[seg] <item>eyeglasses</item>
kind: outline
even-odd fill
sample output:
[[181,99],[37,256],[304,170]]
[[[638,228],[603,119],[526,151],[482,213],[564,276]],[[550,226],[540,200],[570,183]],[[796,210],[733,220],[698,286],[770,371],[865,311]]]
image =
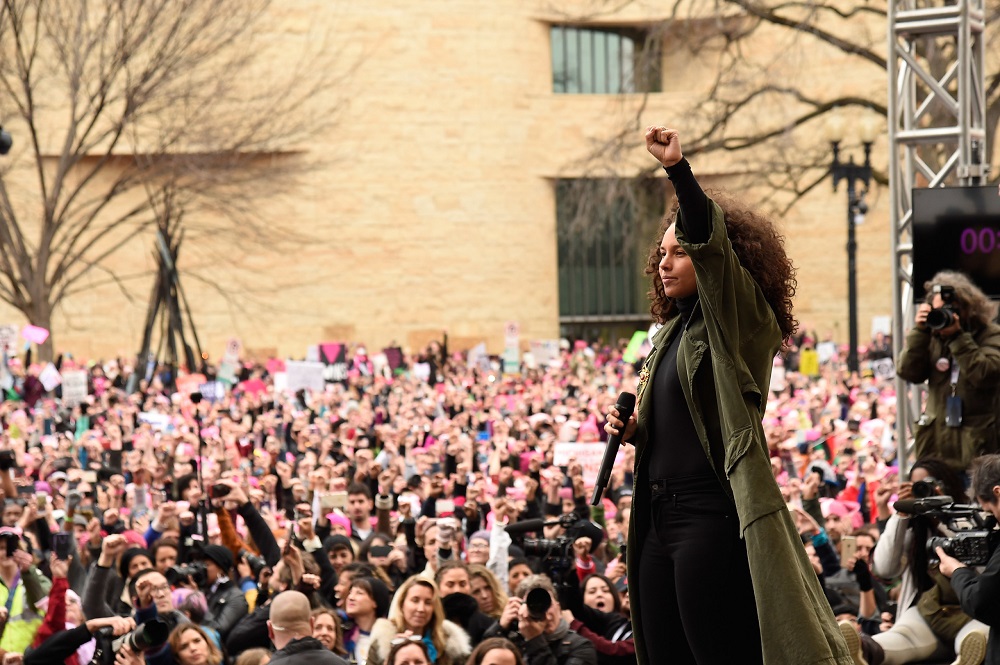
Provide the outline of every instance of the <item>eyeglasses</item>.
[[161,585],[149,588],[153,595],[168,594],[171,592],[171,588],[169,584]]
[[421,636],[417,635],[411,635],[407,636],[400,636],[393,639],[389,644],[393,647],[409,643],[420,643],[424,640]]

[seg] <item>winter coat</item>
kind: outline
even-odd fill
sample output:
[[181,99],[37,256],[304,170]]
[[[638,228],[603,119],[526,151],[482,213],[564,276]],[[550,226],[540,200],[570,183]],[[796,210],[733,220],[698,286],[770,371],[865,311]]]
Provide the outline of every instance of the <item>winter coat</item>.
[[306,637],[292,641],[283,648],[274,652],[271,656],[270,662],[291,665],[347,665],[347,661],[332,652],[316,639],[311,637]]
[[248,616],[249,606],[243,593],[236,583],[230,580],[220,584],[213,594],[207,595],[208,611],[205,618],[204,625],[218,631],[222,640],[225,641],[229,633],[243,617]]
[[956,569],[951,578],[952,587],[958,596],[963,610],[972,617],[990,626],[987,657],[983,665],[1000,665],[1000,603],[996,602],[1000,594],[1000,546],[993,551],[984,572],[977,575],[975,571],[967,567]]
[[[915,327],[907,333],[906,344],[900,355],[896,370],[899,376],[912,383],[929,382],[926,407],[915,429],[914,452],[916,460],[930,455],[943,459],[960,474],[965,474],[975,456],[997,452],[1000,442],[1000,325],[990,324],[984,328],[970,332],[962,331],[946,341],[924,330]],[[960,427],[948,427],[946,423],[946,403],[952,392],[952,369],[941,370],[935,366],[939,359],[949,357],[959,370],[954,393],[962,399],[962,423]]]
[[[740,264],[726,232],[723,210],[711,201],[711,235],[706,243],[687,243],[680,217],[676,226],[677,239],[694,263],[700,301],[688,323],[677,352],[677,369],[685,399],[709,463],[735,505],[746,547],[760,623],[764,665],[852,665],[852,660],[772,474],[762,422],[772,363],[782,338],[778,323],[759,286]],[[637,571],[650,521],[651,496],[647,449],[654,399],[646,388],[673,336],[681,332],[680,317],[674,317],[653,337],[653,346],[640,377],[637,407],[638,427],[632,440],[636,447],[634,491],[628,541],[628,569],[631,607],[637,659],[640,664],[656,662],[654,655],[645,652],[640,617],[645,597]],[[705,423],[711,417],[721,425],[724,468],[715,468]],[[655,589],[647,602],[658,602]],[[720,639],[725,639],[725,627],[720,626]],[[701,363],[708,352],[711,363]]]

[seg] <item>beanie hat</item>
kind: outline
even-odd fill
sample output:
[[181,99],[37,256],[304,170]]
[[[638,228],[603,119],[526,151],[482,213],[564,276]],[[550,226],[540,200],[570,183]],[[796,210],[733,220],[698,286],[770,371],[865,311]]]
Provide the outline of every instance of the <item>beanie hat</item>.
[[200,558],[209,560],[213,562],[227,575],[235,564],[235,558],[232,552],[226,547],[218,545],[208,545],[203,547]]
[[392,598],[392,594],[387,586],[381,580],[371,577],[363,577],[362,579],[367,583],[371,590],[371,594],[376,606],[376,615],[380,618],[387,618],[390,607]]
[[144,556],[152,563],[154,559],[151,553],[145,549],[136,547],[125,550],[122,554],[119,563],[119,573],[122,580],[127,580],[129,577],[128,570],[132,560],[138,556]]
[[137,545],[141,548],[146,548],[147,544],[145,538],[136,531],[132,530],[126,530],[121,534],[129,545]]
[[490,532],[485,530],[480,530],[475,532],[470,536],[469,540],[470,544],[472,540],[485,540],[488,544],[490,541]]
[[338,548],[345,548],[355,552],[350,538],[339,534],[327,537],[323,542],[323,547],[324,551],[328,552]]

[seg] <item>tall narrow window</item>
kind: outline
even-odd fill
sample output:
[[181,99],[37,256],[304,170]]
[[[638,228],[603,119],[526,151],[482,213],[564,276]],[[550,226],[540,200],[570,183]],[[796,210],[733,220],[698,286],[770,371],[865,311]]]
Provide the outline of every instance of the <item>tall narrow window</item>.
[[648,300],[649,278],[643,274],[647,255],[665,208],[665,181],[661,179],[622,181],[599,179],[564,179],[556,182],[559,296],[559,313],[563,334],[593,330],[595,325],[621,323],[629,330],[650,320]]
[[608,94],[661,92],[661,55],[658,41],[648,31],[632,28],[603,28],[554,25],[551,29],[553,92],[572,94]]

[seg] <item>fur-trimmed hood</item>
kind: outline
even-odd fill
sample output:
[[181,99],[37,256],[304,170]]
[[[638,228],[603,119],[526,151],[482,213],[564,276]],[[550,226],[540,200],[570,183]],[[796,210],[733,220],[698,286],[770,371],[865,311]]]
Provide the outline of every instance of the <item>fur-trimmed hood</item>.
[[[462,665],[472,650],[470,638],[461,627],[450,621],[445,620],[443,626],[446,642],[443,650],[443,654],[439,654],[437,665]],[[367,665],[383,665],[386,657],[391,649],[391,642],[399,632],[394,623],[384,619],[379,619],[373,627],[371,633],[372,642],[369,651]]]

